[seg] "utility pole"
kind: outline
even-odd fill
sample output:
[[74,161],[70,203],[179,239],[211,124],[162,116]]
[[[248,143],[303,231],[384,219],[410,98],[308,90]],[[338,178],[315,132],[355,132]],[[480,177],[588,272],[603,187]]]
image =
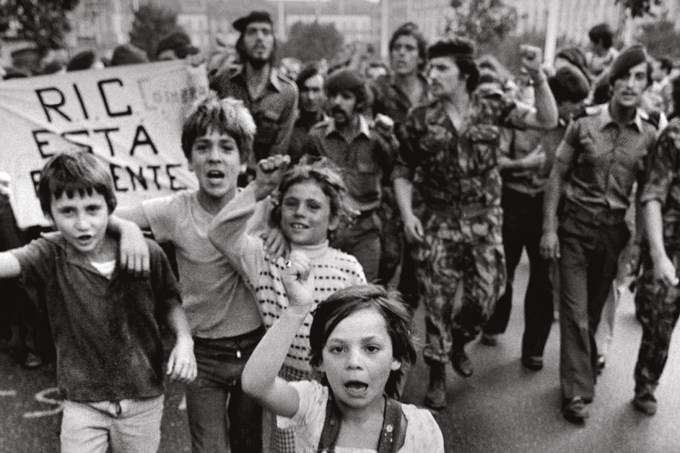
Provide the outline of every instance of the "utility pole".
[[559,14],[560,12],[560,0],[549,0],[547,25],[545,42],[544,53],[544,62],[548,64],[552,65],[556,54],[556,45]]
[[279,38],[285,41],[286,39],[286,35],[285,12],[285,8],[282,0],[277,0],[277,12],[278,34]]
[[381,12],[380,16],[381,20],[380,31],[380,55],[382,59],[386,59],[388,55],[388,45],[389,37],[388,33],[389,23],[389,7],[388,0],[381,0]]

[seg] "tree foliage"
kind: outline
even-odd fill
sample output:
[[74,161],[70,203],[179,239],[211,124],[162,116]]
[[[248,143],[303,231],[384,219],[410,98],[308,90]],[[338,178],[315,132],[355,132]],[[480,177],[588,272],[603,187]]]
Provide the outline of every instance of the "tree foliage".
[[447,27],[447,32],[466,36],[472,39],[478,44],[497,43],[516,28],[518,20],[516,8],[505,4],[503,0],[451,0],[449,5],[453,8],[454,14]]
[[[630,9],[632,17],[640,17],[650,13],[650,8],[655,5],[657,6],[662,4],[661,0],[615,0],[616,3],[621,3],[624,7]],[[675,1],[677,0],[670,0]]]
[[153,60],[155,57],[156,49],[161,38],[172,31],[181,30],[181,27],[177,23],[177,10],[173,8],[154,3],[153,2],[141,6],[135,13],[133,24],[130,33],[130,42],[147,53],[148,57]]
[[67,16],[68,12],[74,9],[78,4],[80,0],[6,0],[0,2],[0,36],[5,35],[11,32],[12,37],[32,42],[42,51],[64,47],[64,37],[71,29]]
[[286,57],[294,57],[299,59],[304,62],[316,61],[324,58],[329,59],[336,55],[342,48],[344,39],[342,35],[332,23],[328,24],[321,24],[317,22],[307,23],[297,22],[290,27],[287,40],[281,47],[281,56]]
[[641,28],[641,34],[638,38],[640,42],[644,44],[651,55],[657,58],[668,56],[675,58],[680,58],[680,33],[675,30],[673,22],[666,20],[661,21],[646,23]]

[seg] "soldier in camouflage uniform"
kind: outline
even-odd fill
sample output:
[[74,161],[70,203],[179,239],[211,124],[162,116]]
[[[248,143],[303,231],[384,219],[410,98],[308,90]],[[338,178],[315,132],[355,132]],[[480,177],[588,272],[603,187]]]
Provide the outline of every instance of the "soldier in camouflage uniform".
[[[557,124],[557,109],[544,75],[540,69],[540,49],[524,46],[522,63],[535,82],[537,109],[519,104],[496,90],[476,90],[479,73],[473,58],[474,48],[472,42],[459,38],[440,40],[429,48],[429,79],[434,101],[412,110],[399,130],[401,144],[400,157],[393,173],[394,186],[407,240],[413,244],[421,295],[426,306],[427,344],[424,351],[425,360],[430,366],[430,382],[425,403],[432,408],[445,407],[445,363],[450,359],[455,370],[464,377],[472,375],[472,366],[463,347],[479,334],[505,284],[505,271],[501,232],[502,210],[500,206],[501,180],[498,168],[500,126],[517,127],[552,128]],[[417,186],[423,198],[423,205],[414,212],[411,196],[413,185]],[[463,283],[462,304],[454,304],[457,290]]]
[[635,301],[638,318],[642,325],[643,333],[635,371],[635,395],[632,403],[636,409],[649,415],[654,415],[657,405],[654,393],[668,357],[668,352],[673,330],[680,314],[680,293],[677,270],[680,265],[680,118],[675,118],[664,131],[660,137],[649,161],[649,169],[641,200],[644,206],[645,224],[650,253],[645,256],[644,269]]

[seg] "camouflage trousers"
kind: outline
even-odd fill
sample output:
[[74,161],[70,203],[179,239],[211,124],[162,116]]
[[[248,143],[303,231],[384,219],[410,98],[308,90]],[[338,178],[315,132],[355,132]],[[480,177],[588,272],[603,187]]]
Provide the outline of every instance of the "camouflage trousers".
[[[427,343],[423,352],[426,362],[447,363],[453,345],[460,347],[476,338],[493,311],[497,299],[501,295],[506,283],[506,274],[501,234],[502,212],[499,208],[469,220],[427,211],[421,218],[425,234],[424,242],[415,247],[413,257],[415,261],[420,294],[426,308],[426,321]],[[457,297],[460,289],[461,297]]]
[[[651,260],[646,256],[643,273],[640,278],[635,301],[637,317],[641,324],[643,333],[634,374],[636,386],[635,393],[653,392],[657,386],[660,377],[667,361],[672,334],[680,313],[680,290],[677,286],[669,287],[654,278]],[[680,269],[680,249],[668,254],[674,264],[676,269]]]

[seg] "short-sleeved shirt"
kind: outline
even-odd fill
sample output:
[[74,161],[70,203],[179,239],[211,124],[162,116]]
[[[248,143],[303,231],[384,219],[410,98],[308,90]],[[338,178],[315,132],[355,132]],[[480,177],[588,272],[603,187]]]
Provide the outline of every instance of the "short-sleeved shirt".
[[158,396],[163,393],[163,350],[158,322],[164,320],[169,310],[180,303],[179,288],[169,263],[159,246],[152,241],[147,241],[150,253],[150,274],[146,276],[134,276],[116,268],[110,280],[99,273],[86,257],[73,248],[59,233],[49,233],[21,248],[12,251],[20,263],[22,283],[40,291],[40,300],[45,302],[57,354],[57,381],[66,398],[73,401],[88,402],[146,398]]
[[361,114],[359,117],[360,125],[358,133],[349,143],[337,129],[332,118],[313,127],[310,131],[304,146],[304,150],[306,154],[326,157],[339,167],[348,190],[354,209],[366,213],[379,207],[381,198],[381,184],[384,172],[388,172],[392,168],[395,156],[385,141],[380,139],[377,133],[369,128],[368,123]]
[[[209,225],[215,217],[203,209],[198,200],[196,191],[184,191],[169,196],[145,201],[142,206],[155,238],[160,242],[171,242],[175,246],[184,308],[187,315],[193,336],[208,339],[231,337],[254,330],[261,325],[261,318],[253,294],[246,286],[242,278],[223,254],[212,245],[207,237]],[[241,311],[232,309],[235,304]]]
[[278,74],[277,69],[271,68],[269,80],[259,98],[253,99],[250,94],[244,72],[245,65],[241,70],[228,74],[220,74],[213,79],[212,86],[221,98],[232,97],[243,101],[251,113],[257,126],[257,131],[254,139],[253,148],[255,161],[276,154],[287,154],[288,148],[297,110],[298,96],[298,91],[295,84],[283,76]]
[[383,114],[389,116],[395,123],[395,125],[401,124],[405,119],[410,109],[416,105],[427,103],[430,99],[429,86],[426,79],[422,74],[418,74],[418,80],[422,88],[422,96],[413,105],[406,92],[405,94],[396,83],[394,75],[387,75],[379,77],[371,87],[374,95],[373,114]]
[[643,203],[653,200],[658,200],[662,204],[663,234],[665,247],[675,250],[680,250],[680,118],[674,118],[661,134],[656,145],[650,154],[649,166],[641,198]]
[[398,161],[392,174],[392,179],[403,178],[411,180],[418,189],[427,208],[432,211],[453,212],[470,208],[490,208],[500,206],[502,182],[498,166],[498,159],[501,152],[500,139],[500,127],[516,127],[524,125],[524,119],[530,110],[497,90],[480,90],[472,96],[466,119],[468,126],[464,131],[457,131],[448,116],[443,103],[439,100],[414,108],[400,127],[397,134],[401,145]]
[[[316,452],[324,424],[329,393],[328,388],[315,381],[290,382],[297,392],[299,397],[299,407],[297,413],[291,418],[277,417],[277,424],[281,428],[294,426],[296,430],[296,440],[301,448],[301,452],[309,453]],[[397,451],[405,453],[417,452],[438,453],[444,453],[444,445],[442,433],[434,418],[430,412],[409,404],[401,404],[402,411],[407,421],[407,427],[403,446]],[[335,453],[375,453],[377,450],[336,447]]]
[[635,181],[641,182],[644,175],[646,158],[655,143],[657,129],[643,110],[638,109],[634,119],[628,124],[620,125],[610,116],[608,104],[586,108],[583,114],[577,117],[571,122],[557,151],[556,159],[570,169],[570,178],[566,186],[566,199],[580,207],[594,217],[612,211],[625,211],[630,204],[630,197]]

